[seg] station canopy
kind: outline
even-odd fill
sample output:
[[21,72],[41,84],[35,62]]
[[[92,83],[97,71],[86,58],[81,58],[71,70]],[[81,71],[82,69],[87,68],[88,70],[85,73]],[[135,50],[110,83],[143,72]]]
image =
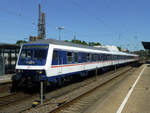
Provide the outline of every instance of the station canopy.
[[150,51],[150,42],[146,42],[142,41],[142,43],[145,49],[149,49]]
[[15,44],[12,44],[0,43],[0,49],[19,49],[21,47]]

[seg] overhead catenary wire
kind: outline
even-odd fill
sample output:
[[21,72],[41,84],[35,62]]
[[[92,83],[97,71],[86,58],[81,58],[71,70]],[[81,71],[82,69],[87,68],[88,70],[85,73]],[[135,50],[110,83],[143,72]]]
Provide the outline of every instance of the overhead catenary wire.
[[103,22],[105,21],[101,18],[88,12],[85,8],[81,7],[79,3],[78,2],[74,0],[70,0],[73,5],[77,7],[84,13],[88,16],[91,17],[101,24],[105,26],[106,28],[111,29],[109,25],[107,24],[109,23]]
[[[108,23],[104,21],[102,17],[97,17],[99,16],[92,14],[94,13],[90,13],[87,9],[86,11],[86,8],[82,7],[81,6],[79,2],[75,0],[70,0],[71,3],[81,11],[87,15],[88,16],[92,17],[96,21],[102,25],[103,25],[112,32],[113,32],[117,35],[116,36],[119,34],[120,34],[122,33],[118,33],[114,31]],[[0,8],[0,12],[3,12],[10,15],[17,16],[15,17],[26,19],[26,18],[30,19],[28,17],[23,15],[22,10],[22,8],[19,13],[17,12],[12,11],[14,10],[10,10],[6,8]],[[73,35],[69,37],[72,37],[75,32],[77,38],[78,40],[78,36],[81,36],[85,38],[83,39],[90,39],[90,37],[92,37],[87,34],[82,33],[71,29],[66,27],[65,25],[65,30],[64,32],[69,34],[69,33]],[[48,22],[47,21],[47,25],[45,25],[54,29],[57,28],[55,27],[59,25],[53,25]],[[47,4],[47,0],[41,0],[41,2],[44,6],[45,5]],[[36,25],[34,21],[32,25],[33,26],[35,26]],[[122,37],[127,39],[129,40],[127,37]],[[23,24],[26,25],[27,27],[27,24]],[[139,44],[136,45],[138,46],[141,44],[137,45]],[[33,20],[36,21],[38,20]],[[35,29],[34,27],[33,29]],[[121,37],[120,39],[122,39]],[[137,42],[138,44],[138,41]]]
[[[93,12],[92,14],[88,12],[85,8],[81,7],[81,6],[78,2],[74,0],[70,0],[73,5],[77,7],[88,16],[90,17],[94,17],[92,18],[94,19],[98,22],[103,25],[108,29],[112,31],[110,32],[112,32],[118,35],[118,34],[122,34],[123,33],[119,33],[115,31],[114,32],[114,28],[113,30],[110,25],[107,24],[109,23],[104,22],[102,18],[98,17],[97,15],[93,15]],[[128,40],[130,40],[126,37],[123,37]],[[119,39],[120,41],[121,37],[121,35]],[[128,45],[130,44],[125,44]],[[128,47],[127,45],[126,47]]]

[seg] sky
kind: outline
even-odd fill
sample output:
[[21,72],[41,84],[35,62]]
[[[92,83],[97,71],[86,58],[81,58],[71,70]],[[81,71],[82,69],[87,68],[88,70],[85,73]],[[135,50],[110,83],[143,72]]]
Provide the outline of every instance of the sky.
[[140,41],[150,41],[150,12],[149,14],[150,8],[150,0],[0,0],[0,43],[16,43],[17,40],[23,40],[29,37],[30,35],[35,36],[37,35],[38,13],[38,4],[40,3],[42,8],[42,12],[46,12],[46,37],[51,38],[58,39],[59,35],[58,34],[57,26],[63,26],[65,30],[62,30],[61,35],[62,40],[72,40],[73,36],[75,35],[77,39],[82,40],[95,42],[99,42],[103,45],[113,45],[128,49],[132,51],[135,50],[139,50],[144,49]]

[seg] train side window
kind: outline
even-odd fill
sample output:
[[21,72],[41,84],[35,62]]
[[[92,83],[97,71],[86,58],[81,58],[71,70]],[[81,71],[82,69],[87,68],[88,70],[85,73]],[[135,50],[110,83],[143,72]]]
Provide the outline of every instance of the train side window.
[[72,63],[72,52],[67,52],[67,63]]
[[108,55],[108,60],[110,60],[110,55]]
[[74,62],[78,62],[78,53],[74,53]]
[[100,57],[101,61],[103,61],[103,54],[101,54]]
[[108,55],[104,54],[104,61],[107,61],[107,56]]
[[110,60],[113,60],[113,57],[110,53]]
[[107,53],[107,60],[109,60],[109,55]]
[[95,61],[98,61],[98,55],[95,55]]
[[115,60],[115,55],[112,55],[112,60]]
[[110,55],[108,55],[108,60],[110,60]]
[[91,59],[91,54],[88,53],[87,58],[88,63]]
[[92,61],[94,61],[94,54],[92,54]]
[[54,50],[53,55],[53,59],[56,60],[58,59],[58,51]]
[[82,62],[87,62],[87,54],[86,53],[82,53]]
[[101,55],[99,53],[98,57],[98,61],[101,61]]
[[109,55],[109,60],[111,60],[111,55]]
[[115,60],[117,60],[117,56],[115,54],[114,59]]
[[105,61],[105,54],[103,54],[103,61]]
[[92,56],[92,61],[97,61],[98,59],[98,55],[94,54]]
[[102,53],[101,55],[101,61],[105,60],[104,59],[104,57]]
[[57,65],[58,63],[58,51],[54,50],[53,52],[52,65]]
[[97,59],[97,55],[93,54],[92,55],[92,61],[96,61]]
[[107,54],[105,54],[105,59],[107,62]]

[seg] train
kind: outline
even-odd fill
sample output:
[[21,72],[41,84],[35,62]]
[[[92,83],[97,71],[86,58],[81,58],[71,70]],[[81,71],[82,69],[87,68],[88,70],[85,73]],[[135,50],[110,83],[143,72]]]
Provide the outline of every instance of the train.
[[20,50],[19,55],[16,66],[16,73],[12,78],[14,88],[19,87],[31,87],[38,84],[42,81],[47,86],[53,84],[58,84],[60,85],[64,83],[64,81],[77,78],[78,80],[81,77],[87,76],[90,71],[97,69],[101,69],[107,67],[112,67],[138,61],[138,55],[134,54],[124,53],[126,52],[113,51],[109,51],[109,50],[105,48],[101,48],[76,44],[69,42],[61,41],[52,39],[49,39],[45,40],[41,40],[24,44],[22,45]]

